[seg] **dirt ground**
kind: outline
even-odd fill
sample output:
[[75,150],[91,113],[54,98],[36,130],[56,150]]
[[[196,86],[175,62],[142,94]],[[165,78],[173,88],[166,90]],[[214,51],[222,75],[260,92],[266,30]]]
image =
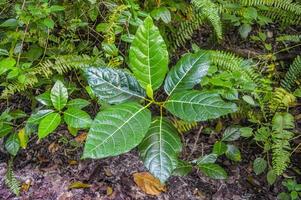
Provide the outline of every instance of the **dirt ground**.
[[[133,180],[133,173],[138,172],[147,171],[140,160],[136,150],[132,151],[120,156],[98,160],[80,160],[81,145],[76,146],[73,140],[67,131],[62,130],[57,133],[53,134],[46,140],[40,143],[33,141],[31,147],[26,151],[22,151],[15,159],[14,170],[17,178],[24,183],[30,183],[29,191],[22,191],[20,197],[15,197],[7,188],[4,184],[3,178],[6,171],[8,158],[6,154],[0,153],[0,195],[1,199],[10,200],[24,199],[25,200],[82,200],[96,199],[103,200],[130,200],[134,199],[147,200],[172,200],[176,199],[183,200],[205,200],[209,199],[220,200],[237,200],[250,199],[259,200],[263,199],[268,200],[276,199],[277,194],[282,189],[280,178],[274,186],[269,187],[265,180],[265,176],[256,176],[252,171],[252,162],[257,150],[256,146],[243,146],[249,144],[245,141],[239,141],[242,155],[242,162],[235,163],[223,158],[219,159],[218,163],[224,167],[229,174],[229,178],[225,181],[213,180],[206,177],[196,169],[186,177],[172,177],[167,183],[167,191],[158,196],[153,196],[147,195],[139,189]],[[204,153],[208,153],[218,136],[201,134],[197,142],[195,143],[197,128],[188,134],[185,134],[184,139],[186,143],[186,148],[182,157],[188,157],[192,160]],[[77,181],[88,184],[92,187],[77,189],[68,189],[71,183]],[[61,138],[67,138],[71,140],[67,142]],[[194,149],[195,144],[200,148]]]

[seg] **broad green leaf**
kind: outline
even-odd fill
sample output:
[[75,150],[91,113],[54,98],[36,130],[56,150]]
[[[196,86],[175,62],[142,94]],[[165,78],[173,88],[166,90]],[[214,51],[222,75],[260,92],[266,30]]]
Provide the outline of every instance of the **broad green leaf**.
[[193,54],[191,53],[187,54],[181,58],[178,62],[169,72],[165,80],[164,87],[165,92],[169,95],[170,95],[175,92],[180,91],[191,89],[197,84],[199,84],[202,78],[207,74],[209,67],[209,59],[207,54],[202,52],[200,52]]
[[7,124],[4,123],[1,127],[0,125],[0,138],[1,138],[9,134],[13,129],[13,127],[11,125]]
[[214,93],[208,92],[202,92],[193,90],[195,91],[186,91],[182,92],[174,93],[170,98],[165,104],[168,111],[180,118],[187,121],[203,121],[220,117],[220,116],[228,114],[236,111],[238,109],[234,103],[229,103],[222,100],[219,95]]
[[35,97],[37,101],[38,101],[42,104],[48,106],[52,106],[52,103],[50,95],[50,91],[47,91]]
[[55,108],[58,110],[60,110],[66,106],[68,99],[68,93],[67,89],[62,82],[58,80],[55,84],[51,90],[51,100],[54,107]]
[[48,109],[46,110],[40,110],[37,112],[31,115],[27,121],[28,124],[39,124],[40,121],[45,117],[50,114],[54,112],[54,110]]
[[41,139],[47,136],[55,130],[60,124],[61,120],[61,116],[57,113],[52,113],[48,115],[40,121],[38,129],[38,135],[39,139]]
[[88,134],[84,149],[83,158],[102,158],[110,156],[115,156],[129,151],[140,143],[144,137],[151,123],[151,114],[149,110],[145,107],[143,107],[137,103],[131,102],[109,107],[98,113],[92,124]]
[[202,164],[215,163],[217,159],[218,155],[213,153],[206,155],[199,158],[195,161],[197,164],[198,165]]
[[134,39],[132,43],[130,48],[129,55],[130,68],[133,72],[135,76],[141,84],[143,88],[146,88],[149,83],[154,91],[159,88],[164,80],[166,74],[168,70],[168,53],[166,45],[157,27],[153,23],[152,19],[149,17],[147,17],[142,25],[140,25],[137,31]]
[[162,117],[158,117],[153,120],[151,125],[145,137],[139,146],[139,150],[144,164],[149,171],[162,182],[165,182],[171,175],[173,171],[178,165],[178,157],[182,147],[181,141],[176,129],[168,120]]
[[246,137],[247,138],[252,136],[253,134],[253,129],[249,127],[242,127],[241,129],[240,127],[240,132],[242,137]]
[[224,132],[223,136],[222,141],[233,141],[237,140],[240,136],[240,129],[237,127],[228,127]]
[[241,161],[241,155],[240,151],[236,146],[228,144],[227,147],[227,149],[225,153],[226,157],[231,160],[236,161],[236,162]]
[[14,133],[12,134],[11,134],[5,142],[5,148],[11,155],[16,156],[18,151],[19,151],[20,145],[18,137],[18,135]]
[[217,164],[213,163],[209,163],[205,164],[202,164],[198,165],[199,169],[207,176],[214,179],[225,179],[227,178],[227,174],[223,168]]
[[92,121],[90,116],[86,112],[76,108],[68,108],[64,113],[64,121],[66,122],[68,126],[75,128],[89,128],[91,124]]
[[253,169],[256,175],[258,175],[264,172],[267,167],[267,161],[264,159],[259,157],[255,159],[253,163]]
[[254,100],[251,96],[247,95],[244,95],[242,98],[245,102],[253,106],[256,106],[256,104]]
[[273,185],[275,182],[277,178],[277,176],[274,170],[272,169],[270,170],[269,170],[266,177],[267,179],[267,181],[269,185]]
[[177,176],[185,176],[192,171],[192,166],[189,162],[181,160],[178,160],[178,164],[176,168],[174,170],[172,174],[172,175]]
[[219,156],[224,154],[225,153],[227,149],[227,145],[223,142],[222,141],[218,141],[214,144],[213,149],[213,153]]
[[0,27],[7,27],[14,28],[18,26],[18,20],[13,18],[9,19],[7,19],[7,20],[0,24]]
[[102,67],[98,68],[91,67],[86,70],[85,74],[89,84],[92,89],[94,94],[102,101],[109,102],[107,103],[114,104],[121,103],[129,100],[138,99],[143,99],[145,95],[144,91],[141,87],[136,79],[131,75],[123,70],[106,68]]
[[151,12],[152,17],[157,20],[161,19],[163,22],[167,24],[168,23],[171,21],[171,14],[169,10],[167,9],[169,8],[163,7],[160,6],[159,8],[155,9]]
[[81,109],[89,105],[90,103],[90,102],[84,99],[78,98],[77,99],[73,99],[68,102],[67,105],[68,108],[74,108]]

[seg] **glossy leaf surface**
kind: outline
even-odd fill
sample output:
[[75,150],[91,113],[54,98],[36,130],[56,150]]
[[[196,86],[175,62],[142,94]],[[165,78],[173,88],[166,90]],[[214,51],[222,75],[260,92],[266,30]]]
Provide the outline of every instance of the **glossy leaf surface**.
[[151,121],[151,114],[149,110],[145,107],[143,107],[137,103],[131,102],[109,107],[102,111],[98,113],[90,128],[84,149],[83,158],[101,158],[118,155],[127,152],[138,145],[144,137],[150,125]]
[[177,131],[173,125],[166,119],[160,117],[154,119],[145,137],[142,142],[139,146],[139,150],[141,154],[144,164],[151,173],[156,177],[160,179],[160,181],[165,182],[169,178],[173,171],[178,165],[178,157],[181,150],[182,146],[179,135],[178,136]]
[[142,87],[146,89],[148,83],[154,91],[159,88],[164,80],[166,74],[168,70],[168,53],[166,45],[157,27],[153,23],[152,19],[149,17],[147,17],[142,25],[140,25],[137,31],[134,39],[130,48],[129,57],[130,67],[133,72],[135,76],[139,81],[141,83]]

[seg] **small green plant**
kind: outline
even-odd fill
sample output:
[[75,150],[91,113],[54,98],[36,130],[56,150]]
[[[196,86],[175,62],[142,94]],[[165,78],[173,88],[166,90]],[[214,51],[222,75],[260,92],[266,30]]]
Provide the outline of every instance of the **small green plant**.
[[[276,113],[273,118],[271,124],[260,127],[254,134],[250,128],[243,136],[248,137],[254,135],[254,140],[263,148],[263,152],[266,154],[265,158],[259,157],[256,158],[253,163],[253,168],[254,172],[258,175],[264,172],[269,167],[269,171],[267,175],[267,179],[270,184],[274,183],[276,179],[276,176],[280,176],[285,171],[288,166],[290,162],[291,148],[289,141],[293,138],[294,134],[291,130],[294,128],[294,118],[291,114],[287,113]],[[273,154],[272,155],[272,165],[268,164],[270,163],[269,153]]]
[[287,190],[287,192],[282,192],[276,197],[280,200],[297,200],[301,198],[301,184],[298,184],[295,180],[291,179],[287,179],[283,181],[282,184]]
[[[182,148],[181,140],[176,129],[167,117],[167,111],[171,114],[183,120],[190,122],[210,120],[237,111],[236,103],[226,102],[221,98],[219,94],[212,91],[201,91],[194,88],[207,73],[210,64],[209,59],[207,54],[202,52],[185,54],[172,69],[168,72],[168,52],[164,41],[158,29],[153,23],[151,18],[147,17],[144,22],[138,29],[129,51],[129,66],[134,75],[125,70],[108,68],[109,67],[91,67],[86,69],[84,73],[88,82],[95,94],[100,100],[112,105],[99,112],[92,124],[84,147],[83,158],[91,158],[96,159],[114,156],[127,152],[139,145],[139,152],[144,163],[151,173],[163,182],[165,182],[177,167],[180,162],[178,158]],[[167,97],[166,101],[157,101],[156,91],[160,88],[163,83],[165,92]],[[148,108],[152,105],[158,106],[158,112],[159,116],[152,116]],[[225,178],[223,175],[216,178]],[[138,103],[139,101],[143,106]]]
[[67,125],[69,130],[71,134],[76,135],[78,129],[84,129],[89,128],[92,121],[88,113],[82,110],[81,109],[89,105],[89,101],[79,98],[68,101],[68,91],[64,84],[61,81],[57,80],[51,90],[44,93],[35,98],[44,106],[44,108],[31,115],[27,122],[27,126],[38,126],[38,134],[39,140],[47,136],[51,133],[61,124],[62,120],[62,116]]

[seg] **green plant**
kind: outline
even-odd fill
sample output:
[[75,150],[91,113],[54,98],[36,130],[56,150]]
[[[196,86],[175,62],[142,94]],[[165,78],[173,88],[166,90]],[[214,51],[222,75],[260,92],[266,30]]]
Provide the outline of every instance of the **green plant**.
[[[139,151],[142,159],[145,165],[153,175],[157,177],[164,183],[177,167],[179,154],[182,148],[181,141],[176,129],[168,119],[164,117],[165,109],[172,114],[181,119],[189,122],[196,121],[204,121],[217,118],[223,115],[237,111],[236,105],[233,103],[226,102],[216,93],[208,91],[203,92],[198,90],[193,89],[207,73],[210,63],[207,55],[201,52],[193,54],[189,53],[183,56],[173,68],[168,72],[168,52],[164,41],[160,34],[158,29],[153,23],[151,18],[147,17],[144,22],[138,29],[130,49],[129,56],[129,66],[135,76],[124,70],[114,69],[103,67],[91,67],[86,69],[84,73],[94,93],[101,100],[113,105],[99,112],[91,126],[84,149],[83,158],[101,158],[118,155],[126,152],[139,145]],[[156,101],[156,93],[153,93],[160,88],[164,81],[164,91],[168,96],[166,101]],[[151,117],[151,113],[147,108],[153,104],[157,105],[159,116]],[[146,102],[146,105],[142,106],[136,102]]]
[[[291,114],[287,113],[276,113],[273,117],[271,125],[266,125],[259,128],[254,134],[250,132],[243,136],[248,137],[254,135],[254,139],[263,149],[264,153],[266,153],[266,159],[259,157],[254,161],[253,166],[254,170],[256,174],[260,174],[265,171],[268,166],[270,170],[267,176],[268,181],[272,184],[275,180],[276,176],[282,175],[288,166],[290,162],[291,148],[290,144],[290,140],[294,137],[294,133],[290,130],[294,128],[294,118]],[[272,155],[272,166],[270,163],[269,153],[273,154]],[[269,165],[266,164],[269,163]]]
[[[79,98],[68,101],[68,90],[61,81],[57,80],[55,84],[50,91],[46,91],[46,92],[36,97],[39,102],[47,108],[38,110],[37,112],[33,113],[27,121],[27,126],[38,126],[38,134],[39,140],[47,136],[51,133],[61,124],[62,120],[62,115],[67,125],[70,132],[74,135],[76,135],[78,129],[84,129],[89,128],[92,121],[88,113],[82,110],[81,109],[89,105],[91,102]],[[64,110],[65,106],[68,109]]]
[[276,197],[280,200],[296,200],[301,198],[301,184],[298,184],[295,180],[291,179],[287,179],[282,182],[283,187],[284,186],[285,186],[288,192],[282,192]]

